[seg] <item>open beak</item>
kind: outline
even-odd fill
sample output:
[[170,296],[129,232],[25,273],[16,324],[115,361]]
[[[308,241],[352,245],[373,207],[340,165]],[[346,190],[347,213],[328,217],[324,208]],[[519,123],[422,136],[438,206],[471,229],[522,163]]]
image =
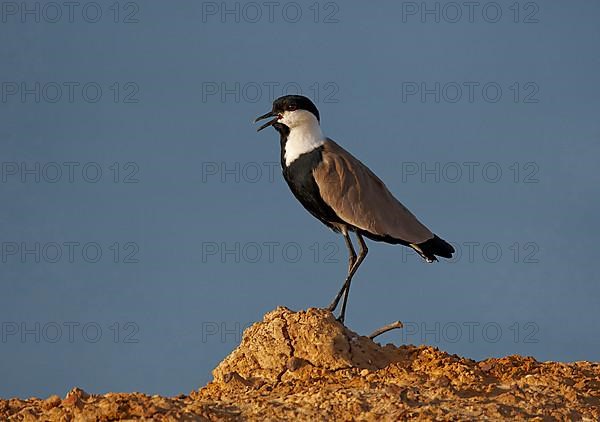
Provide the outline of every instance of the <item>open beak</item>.
[[261,120],[267,119],[267,118],[271,117],[275,117],[275,118],[267,122],[261,126],[257,129],[257,132],[260,131],[265,128],[272,125],[278,121],[280,116],[272,111],[269,112],[255,119],[255,123]]

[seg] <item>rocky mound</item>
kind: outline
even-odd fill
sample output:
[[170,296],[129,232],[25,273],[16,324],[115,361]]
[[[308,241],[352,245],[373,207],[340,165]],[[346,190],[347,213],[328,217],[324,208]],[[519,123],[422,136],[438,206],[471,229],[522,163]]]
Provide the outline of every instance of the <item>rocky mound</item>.
[[285,308],[277,308],[245,331],[241,344],[213,371],[214,381],[187,396],[168,398],[132,393],[90,395],[78,389],[73,390],[64,398],[0,400],[0,420],[48,421],[177,420],[379,420],[530,420],[548,421],[559,420],[600,421],[600,364],[587,362],[565,363],[547,362],[541,363],[530,357],[512,356],[478,362],[448,354],[431,347],[380,345],[351,331],[336,321],[331,313],[321,309],[293,312]]

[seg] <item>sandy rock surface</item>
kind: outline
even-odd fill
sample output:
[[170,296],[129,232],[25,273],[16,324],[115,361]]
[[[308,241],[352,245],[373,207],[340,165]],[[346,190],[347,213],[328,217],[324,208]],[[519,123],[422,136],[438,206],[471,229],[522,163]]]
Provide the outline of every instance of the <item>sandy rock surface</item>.
[[338,323],[330,312],[318,309],[296,312],[280,307],[264,316],[263,320],[245,330],[241,344],[213,371],[214,381],[187,396],[170,397],[150,396],[138,393],[113,393],[94,395],[75,388],[63,398],[52,396],[45,399],[18,399],[0,400],[0,421],[93,421],[142,420],[154,421],[255,420],[478,420],[600,421],[600,364],[591,362],[562,363],[552,362],[541,363],[530,357],[512,356],[478,362],[424,346],[381,346],[366,337],[360,336]]

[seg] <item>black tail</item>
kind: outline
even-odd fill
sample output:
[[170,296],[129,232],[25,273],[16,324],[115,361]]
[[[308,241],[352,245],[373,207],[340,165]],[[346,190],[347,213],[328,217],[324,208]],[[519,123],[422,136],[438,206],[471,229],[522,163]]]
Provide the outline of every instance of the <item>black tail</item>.
[[452,258],[452,254],[456,251],[449,243],[435,235],[432,239],[427,240],[427,241],[416,245],[418,249],[414,248],[421,256],[429,262],[437,261],[436,255],[445,258]]

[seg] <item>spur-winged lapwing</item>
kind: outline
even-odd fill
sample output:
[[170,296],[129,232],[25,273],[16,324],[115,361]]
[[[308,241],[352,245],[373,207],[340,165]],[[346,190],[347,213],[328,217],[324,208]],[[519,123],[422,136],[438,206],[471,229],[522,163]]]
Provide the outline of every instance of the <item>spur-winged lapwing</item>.
[[[437,261],[436,256],[451,258],[455,250],[451,245],[434,234],[391,194],[385,185],[369,168],[332,140],[324,136],[321,130],[319,111],[310,99],[297,95],[287,95],[274,100],[271,111],[257,118],[255,122],[269,118],[273,118],[258,128],[258,132],[271,125],[280,133],[281,159],[283,175],[293,194],[310,213],[330,228],[343,234],[349,253],[348,274],[341,289],[329,307],[330,312],[335,310],[343,293],[344,299],[339,320],[344,321],[347,300],[352,278],[368,252],[363,236],[373,240],[410,247],[428,262]],[[355,232],[361,249],[357,257],[348,232]]]

